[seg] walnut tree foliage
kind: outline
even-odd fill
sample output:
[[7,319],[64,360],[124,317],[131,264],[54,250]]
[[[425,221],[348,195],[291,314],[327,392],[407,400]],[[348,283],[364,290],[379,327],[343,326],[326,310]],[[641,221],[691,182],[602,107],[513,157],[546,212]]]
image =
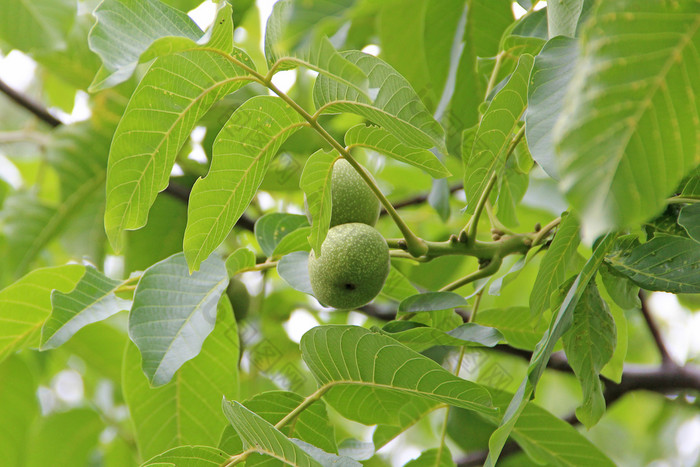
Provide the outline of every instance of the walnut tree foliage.
[[[201,0],[0,0],[0,53],[23,52],[37,67],[26,90],[0,82],[0,450],[3,465],[137,465],[230,466],[236,465],[353,466],[549,465],[566,466],[645,465],[659,459],[676,466],[697,463],[700,446],[680,428],[699,417],[700,353],[673,357],[649,299],[658,291],[673,294],[687,310],[698,309],[700,277],[700,2],[689,0],[278,0],[262,28],[254,0],[208,1],[211,23],[203,29],[188,14]],[[333,166],[342,158],[383,206],[376,228],[389,245],[390,270],[378,296],[356,310],[324,308],[313,295],[307,264],[310,251],[319,254],[331,224]],[[76,118],[75,103],[87,103],[86,116]]]

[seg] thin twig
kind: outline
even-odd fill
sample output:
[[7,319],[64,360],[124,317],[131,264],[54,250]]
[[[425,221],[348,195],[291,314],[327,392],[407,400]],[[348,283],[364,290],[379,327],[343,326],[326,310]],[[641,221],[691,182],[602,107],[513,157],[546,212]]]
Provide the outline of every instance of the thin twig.
[[645,294],[640,290],[638,294],[641,304],[641,310],[648,328],[654,340],[660,354],[661,360],[661,365],[665,367],[672,366],[676,366],[668,351],[663,341],[660,330],[654,320],[649,309]]
[[46,108],[30,98],[12,88],[6,83],[0,79],[0,91],[17,104],[30,112],[42,121],[53,127],[58,127],[63,123],[58,119],[50,114]]
[[[399,209],[407,207],[424,203],[428,200],[429,193],[423,193],[418,195],[411,197],[392,203],[395,209]],[[451,194],[463,189],[463,184],[459,183],[449,187],[449,191]],[[386,210],[382,208],[380,212],[380,216],[384,216],[388,214]]]

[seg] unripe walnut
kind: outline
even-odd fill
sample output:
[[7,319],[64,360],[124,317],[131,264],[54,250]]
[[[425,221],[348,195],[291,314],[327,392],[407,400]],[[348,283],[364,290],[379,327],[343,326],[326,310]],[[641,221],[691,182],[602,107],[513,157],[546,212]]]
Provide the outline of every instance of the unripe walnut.
[[336,226],[330,229],[321,248],[321,254],[318,258],[312,250],[308,265],[310,282],[315,296],[323,305],[341,309],[350,309],[362,306],[374,299],[380,292],[389,273],[390,263],[389,249],[385,240],[377,230],[363,223],[349,223]]

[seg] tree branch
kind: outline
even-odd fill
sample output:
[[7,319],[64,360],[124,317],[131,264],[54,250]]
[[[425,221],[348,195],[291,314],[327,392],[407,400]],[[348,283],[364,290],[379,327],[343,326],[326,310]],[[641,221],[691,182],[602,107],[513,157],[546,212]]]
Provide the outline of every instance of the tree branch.
[[[688,366],[684,367],[674,366],[662,366],[652,369],[642,366],[626,366],[619,384],[602,377],[605,385],[604,396],[607,407],[611,405],[628,393],[639,390],[644,390],[664,394],[673,393],[683,389],[688,389],[700,391],[700,368]],[[483,465],[488,455],[487,449],[470,453],[457,462],[458,467],[465,467],[479,465]],[[510,441],[505,445],[500,458],[520,452],[521,448],[514,442]],[[550,360],[549,368],[556,369],[561,371],[572,372],[571,367],[562,367],[563,363],[560,356]],[[496,350],[514,355],[527,356],[529,352],[498,345]],[[575,426],[580,424],[574,413],[562,419],[568,423]]]
[[671,366],[675,365],[664,343],[659,329],[652,316],[647,304],[646,296],[642,290],[640,290],[638,295],[641,303],[641,310],[648,328],[654,340],[660,354],[662,366]]
[[26,96],[20,93],[9,86],[4,81],[0,80],[0,91],[17,104],[33,114],[42,121],[54,128],[61,125],[61,121],[49,113],[48,110],[38,103]]
[[[164,191],[166,193],[173,197],[182,201],[186,204],[188,203],[190,192],[190,188],[173,182],[171,181]],[[249,231],[254,233],[254,227],[255,221],[245,214],[243,214],[236,223],[235,226]]]
[[[392,203],[395,209],[399,209],[407,207],[424,203],[428,200],[429,193],[424,193],[411,197]],[[463,189],[463,185],[460,183],[449,187],[449,191],[451,194]],[[389,213],[383,208],[380,212],[380,216],[384,216]]]

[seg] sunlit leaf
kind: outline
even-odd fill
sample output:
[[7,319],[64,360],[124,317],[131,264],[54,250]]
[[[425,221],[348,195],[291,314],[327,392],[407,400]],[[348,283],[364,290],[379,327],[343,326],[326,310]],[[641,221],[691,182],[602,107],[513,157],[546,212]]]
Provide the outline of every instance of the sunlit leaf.
[[442,178],[447,177],[451,174],[431,151],[423,149],[411,147],[404,144],[397,138],[381,127],[371,126],[361,124],[350,128],[345,134],[345,143],[349,150],[355,147],[361,147],[368,148],[400,161],[414,166],[424,171],[435,178]]
[[280,213],[275,212],[262,216],[256,221],[254,229],[256,238],[265,255],[272,256],[276,247],[284,237],[301,227],[308,226],[308,221],[305,216],[296,214]]
[[318,467],[322,465],[268,422],[236,401],[223,400],[223,409],[226,416],[246,445],[258,452],[272,456],[290,465],[300,467]]
[[518,62],[518,66],[506,84],[492,100],[480,123],[471,148],[463,148],[464,154],[470,154],[465,168],[464,181],[464,187],[467,199],[467,212],[473,213],[477,201],[487,185],[492,174],[502,175],[505,168],[507,151],[513,135],[516,131],[520,120],[526,107],[528,81],[533,62],[533,57],[529,55],[523,55]]
[[308,238],[311,233],[311,227],[302,227],[295,230],[283,238],[275,248],[273,252],[273,256],[277,257],[286,255],[295,251],[310,251],[310,246]]
[[179,446],[169,450],[152,458],[143,464],[143,467],[152,466],[162,467],[165,466],[207,467],[220,466],[226,462],[229,457],[222,451],[216,448],[207,446]]
[[248,248],[242,247],[233,252],[226,260],[225,263],[226,269],[229,277],[229,279],[243,270],[255,266],[256,262],[255,253]]
[[312,222],[309,238],[309,243],[319,257],[321,253],[321,245],[324,241],[330,225],[332,204],[331,195],[331,185],[334,163],[339,156],[336,151],[328,151],[319,150],[310,156],[307,161],[301,176],[300,185],[306,196],[307,203]]
[[51,313],[51,296],[52,290],[67,292],[74,288],[84,273],[86,267],[79,265],[67,265],[34,270],[14,283],[0,291],[0,362],[16,350],[26,346],[39,346],[40,332],[42,326]]
[[444,131],[427,110],[407,81],[388,65],[376,57],[356,51],[347,51],[340,54],[361,68],[369,78],[370,95],[374,96],[371,100],[356,90],[321,75],[316,80],[313,92],[314,101],[319,113],[331,113],[348,112],[358,114],[383,127],[403,143],[410,146],[427,149],[434,146],[444,148]]
[[118,312],[129,308],[131,302],[117,297],[114,293],[118,287],[122,285],[123,281],[114,280],[107,277],[92,267],[86,267],[84,275],[70,293],[55,291],[51,295],[52,309],[51,316],[47,319],[42,328],[41,339],[41,349],[48,349],[57,347],[69,340],[75,333],[85,326],[107,318]]
[[157,194],[167,186],[176,155],[196,123],[215,102],[247,83],[250,78],[239,63],[252,68],[252,62],[240,51],[235,51],[235,59],[227,58],[217,51],[201,49],[194,49],[158,58],[151,66],[133,95],[115,133],[110,152],[107,179],[107,203],[105,215],[105,228],[112,243],[118,251],[122,245],[121,231],[137,229],[145,225],[150,208]]
[[329,325],[314,328],[305,334],[301,341],[302,356],[320,385],[331,385],[323,398],[344,416],[369,424],[378,423],[399,423],[402,418],[412,407],[411,401],[417,398],[446,403],[485,413],[493,413],[488,393],[480,385],[458,378],[433,361],[402,345],[389,337],[356,326]]
[[191,270],[197,270],[201,262],[209,256],[226,237],[252,200],[272,160],[283,142],[305,124],[302,118],[280,98],[269,96],[258,96],[248,100],[235,111],[219,134],[214,145],[214,154],[209,172],[205,178],[197,180],[191,192],[188,211],[188,222],[184,242],[184,251]]

